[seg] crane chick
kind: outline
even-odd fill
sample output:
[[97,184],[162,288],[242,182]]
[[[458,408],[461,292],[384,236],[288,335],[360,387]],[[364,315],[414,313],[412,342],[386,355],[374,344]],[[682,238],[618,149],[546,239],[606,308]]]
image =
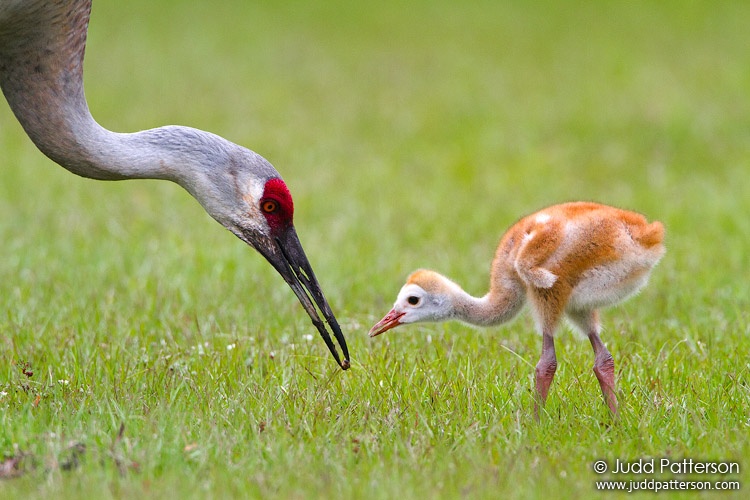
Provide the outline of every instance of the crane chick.
[[544,405],[557,367],[554,343],[554,336],[563,315],[589,338],[595,354],[594,371],[609,409],[616,417],[618,409],[615,387],[613,358],[600,339],[599,309],[623,301],[645,285],[653,268],[665,253],[663,242],[664,226],[658,221],[650,223],[641,214],[591,202],[573,202],[552,206],[523,218],[512,226],[501,239],[491,266],[490,291],[481,298],[473,297],[449,279],[434,271],[418,270],[411,274],[402,288],[391,311],[369,331],[371,338],[400,325],[418,322],[456,320],[479,326],[497,325],[513,319],[528,300],[543,342],[542,352],[535,371],[535,417],[539,417],[539,407]]

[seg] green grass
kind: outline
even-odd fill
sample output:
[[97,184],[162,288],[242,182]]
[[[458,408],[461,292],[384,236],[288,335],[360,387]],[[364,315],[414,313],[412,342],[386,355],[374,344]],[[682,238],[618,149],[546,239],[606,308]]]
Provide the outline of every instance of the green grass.
[[[724,477],[749,485],[750,378],[748,252],[750,248],[750,52],[746,49],[750,4],[729,1],[659,2],[324,2],[120,2],[95,1],[86,62],[87,93],[93,114],[106,127],[125,132],[174,122],[210,130],[264,154],[284,176],[295,197],[297,231],[350,344],[353,369],[339,371],[294,296],[262,258],[216,224],[178,186],[155,181],[104,183],[74,177],[42,156],[28,140],[4,103],[0,104],[0,305],[0,458],[25,455],[26,474],[0,482],[0,496],[7,498],[189,497],[514,498],[597,496],[592,462],[667,457],[741,462],[741,474]],[[501,233],[519,217],[549,204],[572,199],[590,199],[637,210],[666,224],[668,253],[639,297],[604,313],[604,339],[615,359],[622,416],[613,426],[593,375],[591,346],[564,331],[557,341],[559,368],[541,424],[533,421],[533,369],[542,346],[528,315],[506,327],[482,331],[456,324],[415,326],[369,340],[366,330],[387,311],[407,273],[418,266],[439,269],[478,295],[486,290],[490,258]],[[727,498],[742,494],[713,492],[704,497]]]

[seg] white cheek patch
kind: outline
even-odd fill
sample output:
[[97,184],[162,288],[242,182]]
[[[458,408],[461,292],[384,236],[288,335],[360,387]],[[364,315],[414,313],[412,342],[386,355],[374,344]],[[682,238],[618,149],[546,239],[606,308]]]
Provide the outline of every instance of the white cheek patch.
[[247,205],[247,209],[246,214],[239,216],[246,220],[242,223],[247,226],[253,226],[259,229],[268,229],[267,223],[265,218],[260,210],[259,205],[264,192],[264,186],[258,182],[251,182],[248,186],[247,190],[244,194],[243,198]]
[[264,186],[257,182],[254,182],[250,184],[245,198],[249,205],[253,207],[257,208],[262,197],[264,192]]

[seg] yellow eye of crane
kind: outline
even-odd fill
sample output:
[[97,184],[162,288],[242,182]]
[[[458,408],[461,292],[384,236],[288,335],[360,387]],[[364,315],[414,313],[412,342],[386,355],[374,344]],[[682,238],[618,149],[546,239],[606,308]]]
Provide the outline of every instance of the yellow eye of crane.
[[277,202],[276,202],[272,200],[267,200],[262,202],[261,206],[262,210],[266,213],[271,213],[277,210],[278,206]]

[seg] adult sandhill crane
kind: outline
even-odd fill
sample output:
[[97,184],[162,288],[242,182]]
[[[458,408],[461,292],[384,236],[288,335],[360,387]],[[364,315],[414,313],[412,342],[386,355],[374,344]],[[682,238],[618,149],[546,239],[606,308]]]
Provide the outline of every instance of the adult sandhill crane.
[[616,417],[618,409],[615,387],[613,357],[601,341],[598,309],[620,302],[635,293],[646,284],[651,271],[664,254],[663,238],[664,228],[660,222],[650,223],[640,214],[594,203],[574,202],[549,207],[523,218],[511,227],[501,239],[492,264],[490,290],[483,298],[473,297],[449,279],[433,271],[419,270],[411,274],[399,293],[392,310],[369,331],[371,337],[403,324],[425,321],[442,321],[454,319],[481,326],[491,326],[512,320],[528,299],[538,328],[543,337],[542,353],[535,371],[535,417],[539,419],[539,406],[545,403],[557,366],[554,344],[554,336],[563,314],[589,338],[595,354],[594,371],[609,409]]
[[[99,180],[158,179],[173,181],[188,191],[214,219],[263,255],[293,290],[339,365],[344,369],[349,368],[349,355],[344,336],[328,304],[300,243],[293,222],[293,201],[286,185],[272,165],[258,154],[208,132],[182,126],[168,126],[132,133],[115,133],[100,126],[91,115],[85,98],[82,80],[84,51],[92,0],[0,0],[0,86],[13,112],[30,138],[44,154],[74,174]],[[325,322],[329,325],[343,352],[343,360],[340,359]],[[320,319],[316,306],[326,321]]]

